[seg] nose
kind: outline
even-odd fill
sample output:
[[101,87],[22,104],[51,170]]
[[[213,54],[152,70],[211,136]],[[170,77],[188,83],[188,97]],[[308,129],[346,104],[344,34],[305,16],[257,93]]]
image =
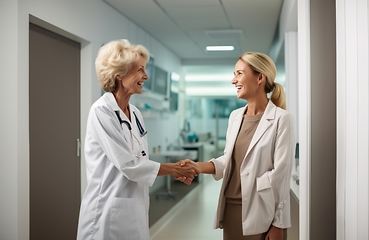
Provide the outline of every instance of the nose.
[[232,81],[231,79],[231,84],[236,84],[237,82],[236,77],[233,77]]
[[150,79],[149,78],[149,77],[145,69],[144,72],[143,78],[146,80]]

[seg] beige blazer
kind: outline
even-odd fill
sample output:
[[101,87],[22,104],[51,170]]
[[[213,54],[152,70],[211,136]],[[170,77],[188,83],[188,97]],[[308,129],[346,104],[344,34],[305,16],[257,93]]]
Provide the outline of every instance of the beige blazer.
[[[290,213],[290,182],[292,166],[294,160],[295,150],[295,136],[292,115],[286,111],[275,106],[270,100],[252,139],[241,166],[240,172],[241,176],[242,206],[242,226],[244,235],[250,235],[262,233],[267,231],[271,224],[280,228],[287,228],[291,226]],[[215,174],[212,176],[217,180],[223,179],[214,226],[216,228],[222,228],[222,221],[226,200],[224,196],[224,192],[229,180],[231,167],[231,162],[232,153],[237,135],[241,125],[243,116],[246,106],[232,112],[229,119],[226,137],[226,144],[223,155],[215,159],[211,159],[215,166]]]

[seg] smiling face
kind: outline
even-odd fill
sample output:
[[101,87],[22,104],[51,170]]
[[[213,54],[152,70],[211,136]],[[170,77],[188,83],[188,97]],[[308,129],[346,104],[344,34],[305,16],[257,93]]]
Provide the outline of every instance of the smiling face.
[[148,76],[146,72],[146,62],[145,60],[141,55],[138,60],[135,62],[133,62],[129,71],[125,76],[118,75],[117,77],[118,83],[118,91],[123,91],[124,95],[141,94],[142,92],[143,87],[144,83],[148,78]]
[[243,99],[248,100],[248,101],[256,97],[261,93],[264,93],[264,87],[263,80],[265,80],[265,76],[262,75],[264,74],[254,72],[247,63],[239,59],[235,66],[234,71],[234,77],[232,80],[232,84],[234,84],[237,90],[237,97]]

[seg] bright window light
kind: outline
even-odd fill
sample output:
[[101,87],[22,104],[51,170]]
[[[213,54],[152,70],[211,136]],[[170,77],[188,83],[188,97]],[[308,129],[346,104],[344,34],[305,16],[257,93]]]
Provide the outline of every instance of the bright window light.
[[208,51],[232,51],[234,50],[234,46],[207,46],[206,49]]
[[172,72],[171,75],[171,79],[175,81],[179,81],[180,79],[180,75],[175,72]]
[[227,88],[221,87],[186,87],[186,95],[191,96],[236,96],[237,94],[237,89],[234,87],[225,87]]
[[233,78],[234,77],[232,73],[228,74],[210,74],[212,75],[205,74],[207,75],[203,74],[195,75],[196,74],[187,75],[185,76],[185,80],[189,82],[193,82],[208,81],[222,81],[231,82],[231,81]]

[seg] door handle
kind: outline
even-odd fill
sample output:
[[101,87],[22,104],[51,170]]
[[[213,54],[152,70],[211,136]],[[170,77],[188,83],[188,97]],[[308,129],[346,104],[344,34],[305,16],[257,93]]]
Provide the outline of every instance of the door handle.
[[80,152],[81,148],[80,139],[77,139],[77,157],[80,157]]

